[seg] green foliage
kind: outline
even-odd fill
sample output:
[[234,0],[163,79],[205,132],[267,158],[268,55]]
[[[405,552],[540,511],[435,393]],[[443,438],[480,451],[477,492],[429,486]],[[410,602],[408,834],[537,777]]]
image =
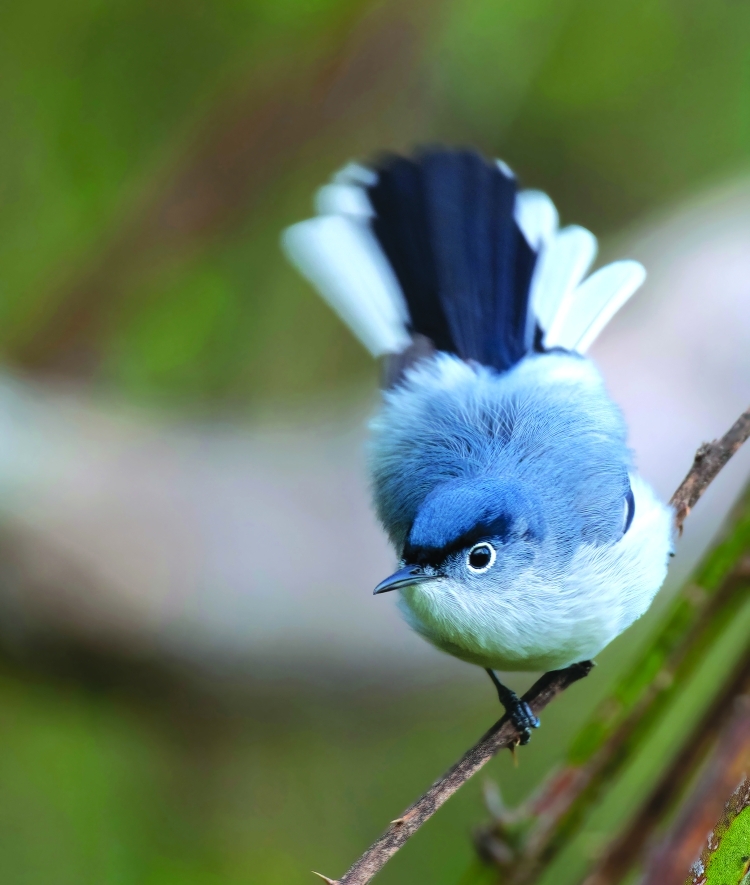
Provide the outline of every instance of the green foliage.
[[[31,0],[27,3],[3,4],[0,10],[0,192],[4,208],[0,220],[0,317],[5,338],[34,323],[40,300],[55,299],[57,286],[70,274],[75,274],[103,244],[102,231],[111,226],[113,231],[140,191],[159,183],[165,165],[179,160],[198,122],[224,93],[248,88],[248,81],[263,77],[263,70],[293,49],[304,56],[301,41],[308,41],[336,21],[346,6],[339,0],[219,0],[104,2]],[[183,315],[177,310],[172,321],[180,324]]]
[[[406,84],[360,115],[337,116],[335,90],[313,125],[310,144],[299,147],[229,225],[176,254],[156,252],[104,292],[90,327],[101,361],[99,381],[137,398],[187,404],[224,398],[261,403],[343,386],[367,376],[366,360],[343,329],[284,264],[276,243],[280,227],[309,211],[311,189],[351,153],[367,153],[383,145],[440,139],[474,143],[509,160],[529,184],[550,190],[566,218],[605,232],[732,170],[746,168],[750,151],[750,9],[747,4],[628,0],[622,3],[469,0],[434,7],[423,19]],[[261,122],[309,79],[315,55],[340,51],[345,23],[357,16],[357,6],[337,0],[231,0],[145,3],[33,0],[0,9],[0,188],[0,346],[31,337],[108,244],[190,154],[196,132],[219,104],[231,109],[233,96],[255,90]],[[197,346],[195,326],[198,315],[209,317],[203,345]],[[166,303],[171,304],[169,331],[163,322]]]
[[[310,686],[294,691],[279,687],[249,695],[244,703],[226,706],[193,695],[135,699],[117,691],[88,690],[74,685],[36,681],[3,670],[0,681],[0,882],[24,885],[309,885],[311,868],[341,871],[397,808],[404,806],[480,732],[496,708],[481,678],[473,685],[442,685],[431,691],[409,690],[400,695],[373,689],[362,699],[344,690],[338,695]],[[478,783],[465,791],[383,876],[383,883],[456,883],[472,859],[466,824],[481,813]]]

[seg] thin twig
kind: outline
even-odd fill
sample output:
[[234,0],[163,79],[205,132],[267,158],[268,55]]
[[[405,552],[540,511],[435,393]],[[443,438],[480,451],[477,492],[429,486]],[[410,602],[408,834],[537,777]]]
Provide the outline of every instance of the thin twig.
[[675,510],[675,523],[678,533],[682,532],[683,523],[708,486],[732,456],[750,436],[750,407],[737,420],[727,433],[718,440],[701,445],[695,455],[693,464],[688,473],[672,497],[670,503]]
[[[501,749],[516,745],[519,736],[504,716],[441,778],[397,819],[390,826],[377,841],[370,846],[340,880],[333,880],[317,874],[331,885],[366,885],[372,878],[402,846],[435,812],[438,808]],[[722,468],[750,435],[750,409],[748,409],[721,439],[701,446],[695,456],[692,467],[670,501],[675,510],[675,524],[679,532],[691,509]],[[536,715],[555,697],[570,685],[590,672],[591,662],[586,662],[561,671],[554,671],[543,676],[524,697]]]
[[[516,746],[520,735],[504,715],[463,757],[398,818],[394,820],[385,832],[356,862],[340,880],[330,880],[333,885],[365,885],[421,826],[471,777],[502,749]],[[537,715],[558,695],[575,682],[588,675],[593,665],[589,662],[582,662],[563,670],[553,671],[542,676],[523,697]]]

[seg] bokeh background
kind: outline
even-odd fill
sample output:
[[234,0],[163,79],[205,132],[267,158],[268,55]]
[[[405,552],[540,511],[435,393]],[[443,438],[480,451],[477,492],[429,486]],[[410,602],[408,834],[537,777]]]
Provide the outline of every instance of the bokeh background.
[[[377,402],[377,368],[279,254],[280,228],[309,214],[314,188],[349,158],[436,141],[474,146],[508,161],[525,184],[549,191],[567,223],[585,224],[601,236],[601,257],[639,257],[650,280],[594,346],[594,355],[630,424],[637,459],[646,477],[668,498],[687,469],[698,444],[723,432],[750,400],[750,5],[732,0],[210,0],[25,0],[0,7],[0,882],[34,885],[290,885],[311,882],[310,868],[338,876],[371,840],[497,717],[497,705],[484,674],[429,649],[399,621],[392,600],[369,595],[393,560],[369,509],[362,454],[366,420]],[[653,612],[603,654],[594,675],[552,706],[517,768],[501,757],[487,771],[511,804],[523,798],[559,758],[567,739],[646,637],[670,593],[706,547],[750,471],[750,453],[743,453],[725,471],[690,518],[670,579]],[[480,779],[464,788],[382,873],[383,884],[479,882],[469,835],[486,816]],[[566,882],[620,820],[652,761],[669,745],[667,731],[566,855],[550,881]],[[732,652],[729,638],[674,716],[688,717]],[[749,628],[746,612],[737,614],[735,645]]]

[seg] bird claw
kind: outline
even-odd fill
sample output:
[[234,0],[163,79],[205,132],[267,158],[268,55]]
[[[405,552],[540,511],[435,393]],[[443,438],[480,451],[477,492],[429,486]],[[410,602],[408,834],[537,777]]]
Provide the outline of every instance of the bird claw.
[[540,723],[527,702],[520,698],[510,689],[501,682],[492,668],[485,668],[498,693],[498,697],[505,710],[508,719],[518,733],[519,737],[518,743],[523,746],[529,742],[532,728],[538,728]]
[[508,716],[511,723],[518,732],[520,738],[519,742],[522,746],[528,744],[531,736],[531,729],[538,728],[540,724],[539,719],[535,716],[527,702],[517,698],[515,702],[507,710]]

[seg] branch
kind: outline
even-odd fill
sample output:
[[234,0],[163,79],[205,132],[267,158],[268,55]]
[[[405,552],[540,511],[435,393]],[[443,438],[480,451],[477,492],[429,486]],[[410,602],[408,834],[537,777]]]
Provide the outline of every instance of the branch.
[[[716,882],[717,878],[713,875],[717,870],[723,880],[728,873],[742,876],[742,883],[747,882],[750,857],[736,851],[736,846],[747,846],[750,838],[750,827],[745,813],[750,804],[750,778],[746,775],[735,790],[726,804],[721,818],[709,835],[699,859],[693,867],[685,885],[707,885],[708,881]],[[731,858],[721,858],[724,839],[732,838],[735,849]]]
[[718,739],[711,762],[667,836],[659,845],[647,866],[641,885],[682,885],[688,868],[699,852],[706,833],[719,816],[725,797],[737,783],[750,759],[750,698],[745,693],[750,690],[750,649],[748,649],[687,739],[683,747],[665,771],[621,835],[617,838],[586,879],[583,885],[613,885],[622,881],[641,857],[649,841]]
[[682,533],[683,523],[708,486],[732,456],[750,436],[750,407],[737,420],[725,435],[711,443],[703,443],[696,453],[692,467],[672,497],[670,503],[675,510],[675,523],[678,533]]
[[[504,716],[441,778],[397,819],[393,821],[388,829],[355,863],[340,880],[334,880],[320,874],[315,874],[331,885],[366,885],[373,877],[402,846],[435,812],[438,808],[501,749],[513,747],[518,743],[518,734]],[[720,470],[750,435],[750,409],[748,409],[721,439],[701,446],[695,456],[692,467],[670,501],[675,510],[675,524],[679,532],[691,509]],[[591,662],[585,662],[561,671],[554,671],[541,677],[523,697],[536,715],[570,685],[588,674],[592,666]],[[586,777],[581,785],[572,785],[571,800],[579,797],[589,781]]]
[[744,696],[737,699],[729,708],[733,716],[723,731],[706,771],[703,773],[666,837],[658,847],[646,869],[641,885],[683,885],[688,870],[699,854],[707,833],[720,816],[725,800],[746,774],[750,760],[750,698]]
[[[365,885],[418,829],[471,777],[502,749],[517,746],[519,739],[518,733],[504,715],[460,760],[398,818],[394,821],[380,838],[358,859],[340,881],[321,876],[330,885]],[[588,675],[593,665],[589,662],[582,662],[563,670],[553,671],[543,675],[523,697],[536,716],[558,695],[575,682]]]

